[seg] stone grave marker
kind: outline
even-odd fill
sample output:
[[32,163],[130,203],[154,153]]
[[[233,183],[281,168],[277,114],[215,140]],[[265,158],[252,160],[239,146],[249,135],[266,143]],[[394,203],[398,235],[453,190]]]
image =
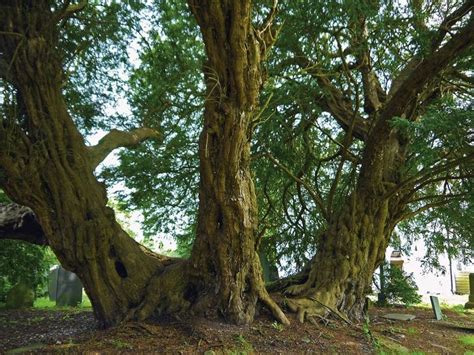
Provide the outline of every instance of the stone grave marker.
[[436,320],[442,320],[442,314],[440,306],[438,297],[434,296],[430,296],[430,299],[432,307],[435,317]]
[[415,315],[394,313],[389,313],[391,314],[386,314],[381,317],[387,319],[391,320],[410,321],[416,318],[416,316]]
[[469,288],[470,292],[469,293],[469,297],[468,301],[465,305],[465,309],[474,309],[474,273],[470,273],[469,276]]
[[55,301],[57,306],[78,306],[82,301],[82,284],[78,277],[73,273],[66,270],[58,265],[51,270],[49,278],[48,291],[50,300]]
[[6,297],[6,307],[12,309],[17,309],[21,308],[32,307],[35,299],[35,294],[33,289],[24,282],[20,282],[10,289]]

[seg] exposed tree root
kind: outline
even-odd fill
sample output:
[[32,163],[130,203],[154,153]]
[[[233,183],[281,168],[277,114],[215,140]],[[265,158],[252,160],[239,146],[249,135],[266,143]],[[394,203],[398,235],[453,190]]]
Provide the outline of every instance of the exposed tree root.
[[281,309],[271,297],[265,289],[263,289],[259,294],[260,299],[271,312],[276,319],[281,323],[287,325],[291,324],[290,323],[288,319]]
[[317,298],[310,296],[306,297],[296,299],[292,298],[286,299],[286,303],[291,311],[297,313],[297,318],[302,324],[306,319],[312,323],[315,321],[313,317],[322,318],[330,314],[334,315],[339,319],[350,325],[352,324],[348,317],[334,307],[330,306],[327,304],[320,302]]

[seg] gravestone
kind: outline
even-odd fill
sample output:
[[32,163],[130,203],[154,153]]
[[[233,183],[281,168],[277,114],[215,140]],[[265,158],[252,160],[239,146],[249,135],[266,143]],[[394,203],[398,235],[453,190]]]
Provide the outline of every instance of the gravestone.
[[259,256],[262,268],[264,280],[265,282],[269,282],[274,281],[279,279],[279,275],[278,270],[275,264],[270,263],[267,256],[264,251],[260,251]]
[[469,276],[469,288],[470,292],[469,293],[469,297],[468,301],[465,305],[465,309],[474,309],[474,273],[470,273]]
[[416,318],[416,316],[415,315],[405,314],[393,313],[388,314],[382,315],[382,319],[383,318],[391,320],[410,321]]
[[66,270],[58,265],[51,270],[49,277],[48,291],[50,300],[55,301],[57,306],[78,306],[82,301],[82,284],[78,277],[73,273]]
[[434,296],[430,296],[430,299],[432,307],[435,317],[436,320],[442,320],[442,314],[440,306],[438,297]]
[[33,289],[24,282],[20,282],[12,288],[9,291],[6,297],[6,307],[12,309],[32,307],[35,299],[35,294]]

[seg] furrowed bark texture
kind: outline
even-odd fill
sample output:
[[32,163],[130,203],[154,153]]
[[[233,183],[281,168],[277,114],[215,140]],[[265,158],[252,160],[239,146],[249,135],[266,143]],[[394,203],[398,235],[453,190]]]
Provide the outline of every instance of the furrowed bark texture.
[[36,218],[33,211],[27,207],[12,203],[8,204],[0,204],[0,239],[7,239],[20,240],[39,245],[47,245],[47,240],[41,227]]
[[[0,185],[14,201],[32,208],[51,247],[63,265],[80,277],[91,300],[97,318],[102,326],[109,326],[127,319],[143,318],[149,315],[153,310],[149,303],[157,304],[163,298],[173,298],[152,288],[157,282],[175,284],[167,290],[180,290],[181,277],[171,276],[182,264],[154,254],[144,249],[124,232],[115,220],[114,212],[106,206],[107,199],[104,186],[97,181],[93,174],[96,162],[95,155],[91,155],[68,112],[61,92],[62,80],[62,70],[60,61],[55,50],[57,43],[56,25],[50,21],[58,15],[51,13],[52,4],[48,1],[4,1],[0,6],[0,51],[2,59],[9,63],[9,77],[16,92],[19,113],[1,117],[0,126]],[[162,302],[161,308],[166,309],[168,303]]]
[[388,243],[398,215],[404,206],[396,196],[389,199],[384,197],[387,190],[387,185],[391,185],[400,179],[397,172],[405,153],[405,147],[399,144],[398,138],[386,136],[386,140],[381,139],[379,144],[384,146],[383,152],[375,153],[379,149],[367,150],[363,164],[371,165],[371,173],[366,170],[361,173],[371,175],[359,178],[359,184],[340,211],[332,216],[327,230],[322,234],[318,246],[318,251],[313,261],[306,283],[289,287],[287,293],[299,296],[288,300],[289,307],[298,314],[298,318],[302,321],[307,317],[333,312],[347,320],[362,320],[364,315],[365,297],[370,291],[373,273],[383,260]]
[[[474,16],[468,14],[466,23],[443,44],[424,57],[413,59],[394,81],[388,96],[378,94],[377,85],[373,85],[374,80],[367,80],[363,83],[366,90],[366,109],[374,126],[366,136],[359,136],[366,142],[357,185],[341,209],[333,212],[330,217],[327,230],[323,233],[307,279],[304,283],[291,286],[286,291],[297,297],[288,299],[288,306],[297,313],[301,322],[307,317],[332,312],[347,320],[363,320],[365,297],[370,287],[373,273],[383,260],[390,236],[396,224],[401,218],[407,205],[405,196],[409,196],[413,187],[409,184],[400,185],[405,180],[403,174],[409,141],[404,135],[391,125],[391,120],[397,116],[415,120],[417,104],[422,106],[419,97],[427,85],[456,58],[469,50],[474,42]],[[362,74],[368,77],[367,66]]]
[[205,103],[204,124],[199,143],[200,153],[200,199],[196,242],[191,257],[192,271],[201,281],[203,291],[206,295],[202,302],[213,302],[225,318],[236,323],[248,323],[253,321],[257,299],[263,301],[280,322],[288,323],[287,319],[265,290],[257,249],[256,231],[257,225],[257,209],[255,191],[250,169],[250,147],[253,119],[257,110],[259,93],[266,77],[262,64],[268,48],[273,44],[271,25],[261,30],[251,26],[251,1],[224,1],[188,1],[189,5],[200,27],[206,48],[207,60],[204,67],[207,94]]

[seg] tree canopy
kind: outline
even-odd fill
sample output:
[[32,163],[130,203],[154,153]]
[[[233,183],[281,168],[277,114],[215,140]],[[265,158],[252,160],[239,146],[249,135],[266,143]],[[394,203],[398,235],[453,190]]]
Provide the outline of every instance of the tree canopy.
[[[286,305],[301,321],[329,310],[348,320],[360,320],[374,271],[381,263],[393,233],[403,234],[408,242],[422,237],[428,247],[427,261],[436,266],[434,255],[444,252],[471,260],[474,248],[472,216],[474,162],[472,60],[474,37],[473,1],[308,1],[283,2],[255,1],[129,1],[125,3],[93,1],[36,2],[13,0],[0,5],[0,91],[0,188],[15,202],[32,209],[41,228],[38,238],[45,238],[62,263],[80,276],[104,327],[128,319],[145,318],[154,313],[174,313],[189,309],[204,314],[215,304],[223,318],[239,323],[252,321],[258,299],[282,322],[289,321],[264,288],[258,252],[289,273],[300,272],[300,277],[283,284],[288,298]],[[128,238],[108,206],[104,186],[124,186],[115,196],[120,202],[143,213],[146,238],[165,233],[175,238],[185,258],[175,259],[155,254]],[[107,155],[121,146],[117,165],[95,170]],[[94,147],[86,144],[87,136],[104,129],[110,131]]]

